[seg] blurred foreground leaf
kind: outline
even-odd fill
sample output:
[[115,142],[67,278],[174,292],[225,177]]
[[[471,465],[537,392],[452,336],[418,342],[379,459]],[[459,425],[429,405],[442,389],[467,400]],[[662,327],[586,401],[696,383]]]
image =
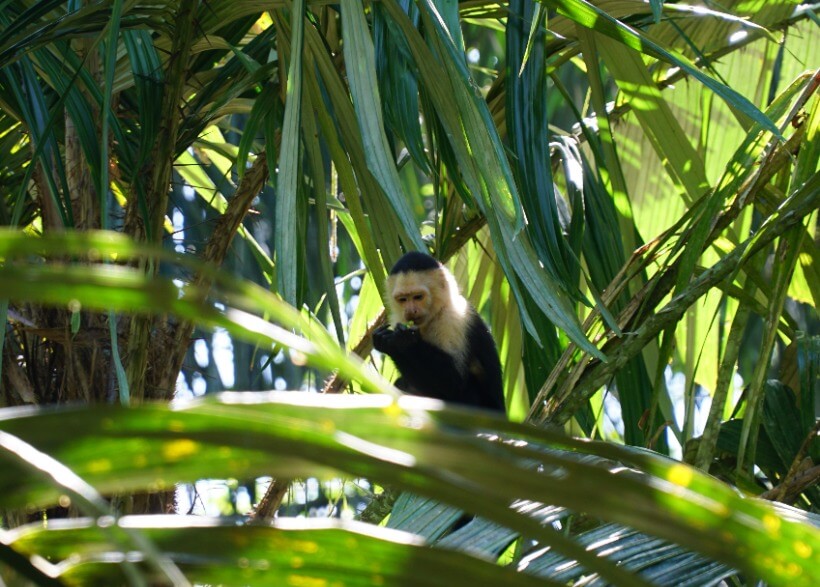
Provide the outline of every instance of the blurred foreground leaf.
[[[786,517],[770,503],[743,498],[733,489],[692,468],[644,450],[572,439],[560,434],[510,422],[471,410],[444,408],[437,401],[409,396],[396,400],[386,396],[325,396],[307,393],[289,392],[268,394],[228,393],[202,400],[136,408],[105,407],[46,409],[10,409],[0,412],[0,429],[58,460],[103,493],[165,488],[202,478],[249,478],[265,474],[286,477],[344,473],[376,480],[459,507],[578,558],[584,566],[609,581],[622,582],[630,577],[611,563],[572,546],[562,534],[510,506],[516,499],[556,505],[652,534],[777,584],[814,585],[820,581],[820,568],[809,563],[820,549],[820,532],[793,515]],[[4,451],[0,471],[0,507],[34,509],[56,502],[66,491],[54,478],[45,478],[16,454]]]
[[[50,523],[47,530],[38,525],[32,525],[7,533],[5,539],[26,554],[37,554],[53,561],[65,561],[59,565],[43,564],[68,584],[83,585],[119,585],[125,582],[122,566],[116,563],[120,555],[100,530],[107,524],[116,523],[121,527],[139,531],[170,556],[191,581],[199,584],[301,585],[342,584],[346,586],[390,585],[395,586],[502,585],[521,587],[555,584],[462,554],[423,547],[425,541],[411,534],[361,523],[313,520],[281,520],[274,526],[239,526],[227,520],[172,516],[128,516],[118,520],[92,519],[60,520]],[[147,575],[153,580],[163,578]]]

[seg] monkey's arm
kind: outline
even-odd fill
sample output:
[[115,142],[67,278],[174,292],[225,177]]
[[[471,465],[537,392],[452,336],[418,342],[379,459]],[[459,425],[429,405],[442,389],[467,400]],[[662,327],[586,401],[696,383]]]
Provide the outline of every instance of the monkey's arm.
[[378,329],[373,336],[374,348],[390,356],[401,373],[401,377],[396,383],[397,387],[407,392],[452,402],[466,403],[464,395],[465,378],[460,374],[451,355],[422,339],[417,329],[409,328],[400,325],[395,330],[385,327]]

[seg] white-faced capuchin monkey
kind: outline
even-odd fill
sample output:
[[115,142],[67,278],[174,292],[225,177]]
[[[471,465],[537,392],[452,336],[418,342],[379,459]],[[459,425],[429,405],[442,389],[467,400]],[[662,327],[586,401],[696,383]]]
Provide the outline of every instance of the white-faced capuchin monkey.
[[405,392],[439,399],[450,402],[505,412],[501,367],[494,340],[487,326],[475,310],[461,294],[453,276],[448,269],[431,256],[420,252],[409,252],[400,258],[391,270],[387,282],[387,292],[390,301],[389,324],[377,329],[373,335],[374,348],[392,358],[401,374],[395,385]]

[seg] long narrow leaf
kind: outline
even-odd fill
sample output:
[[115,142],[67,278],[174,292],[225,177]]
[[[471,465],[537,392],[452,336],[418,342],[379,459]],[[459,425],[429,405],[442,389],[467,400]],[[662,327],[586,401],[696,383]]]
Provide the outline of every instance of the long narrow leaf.
[[276,192],[275,242],[278,290],[289,304],[295,305],[297,301],[297,245],[299,224],[295,221],[301,174],[300,123],[302,100],[302,54],[305,14],[305,0],[295,0],[291,8],[291,28],[290,61],[288,72],[286,98]]
[[400,235],[406,247],[412,247],[418,250],[425,250],[416,221],[413,217],[400,183],[397,171],[385,133],[379,92],[375,74],[375,54],[363,10],[363,5],[357,0],[342,0],[341,5],[342,23],[346,34],[344,46],[349,82],[368,165],[386,195],[403,227],[405,233]]

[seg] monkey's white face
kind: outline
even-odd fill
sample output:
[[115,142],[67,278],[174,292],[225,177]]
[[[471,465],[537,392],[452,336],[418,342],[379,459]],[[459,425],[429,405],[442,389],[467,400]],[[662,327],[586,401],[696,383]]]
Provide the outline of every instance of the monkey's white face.
[[391,297],[392,307],[392,321],[406,323],[411,322],[418,327],[423,327],[435,313],[436,307],[436,300],[439,278],[436,271],[403,273],[392,276],[388,280],[388,290]]
[[400,315],[402,316],[405,323],[411,322],[419,326],[423,325],[429,316],[430,294],[428,288],[415,288],[406,290],[394,290],[393,295],[394,303],[398,306]]

